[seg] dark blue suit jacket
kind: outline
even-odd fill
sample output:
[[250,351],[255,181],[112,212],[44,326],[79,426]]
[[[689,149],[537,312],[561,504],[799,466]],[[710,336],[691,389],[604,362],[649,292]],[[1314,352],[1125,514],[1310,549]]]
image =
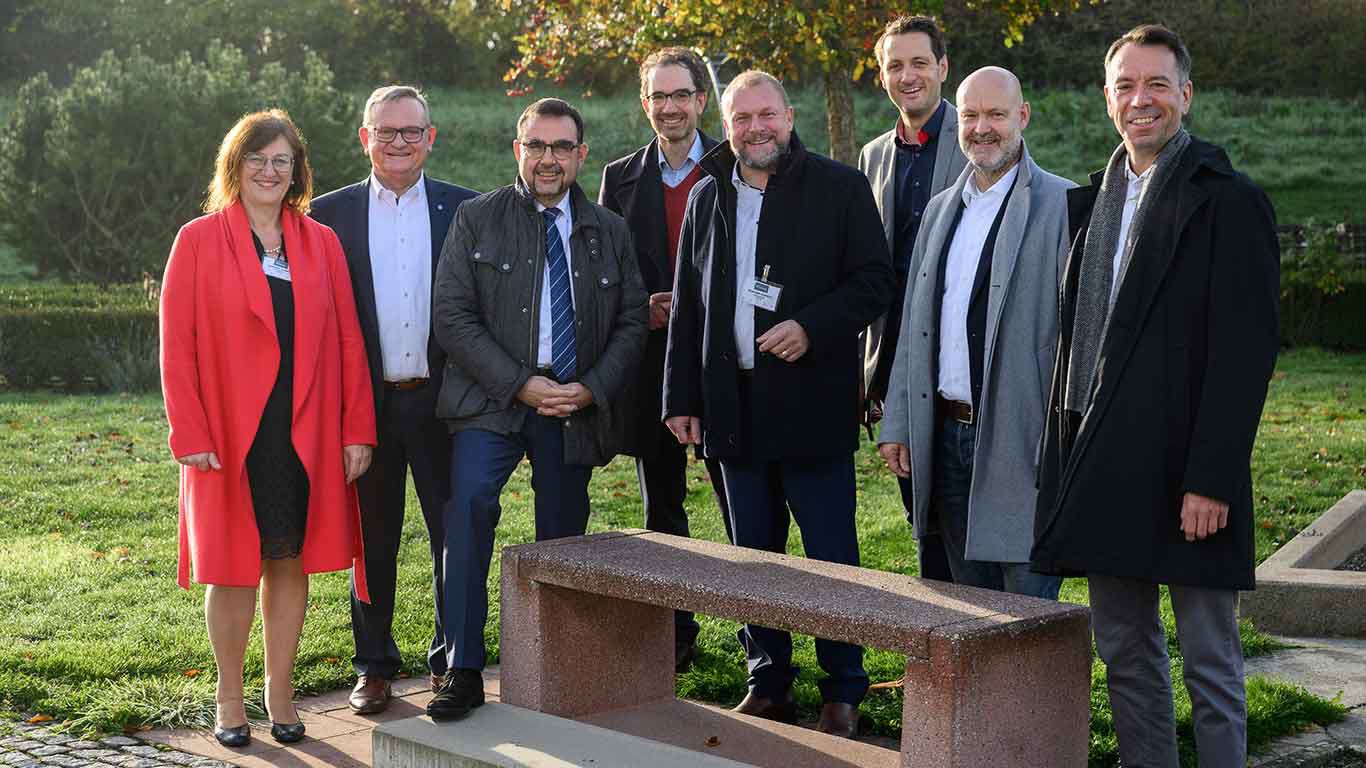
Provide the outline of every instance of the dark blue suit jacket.
[[[310,216],[335,231],[344,249],[350,273],[360,325],[364,336],[377,415],[382,413],[384,390],[382,383],[383,371],[368,239],[369,178],[363,181],[335,190],[313,200]],[[431,234],[433,281],[444,241],[459,204],[479,194],[472,190],[424,176],[425,190],[428,202]],[[446,355],[432,334],[428,336],[428,362],[433,391],[439,391]]]

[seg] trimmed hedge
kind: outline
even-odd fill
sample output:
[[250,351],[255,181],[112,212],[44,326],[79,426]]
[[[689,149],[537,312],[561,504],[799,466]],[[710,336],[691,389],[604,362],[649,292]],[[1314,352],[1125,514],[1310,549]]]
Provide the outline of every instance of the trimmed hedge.
[[57,389],[69,391],[156,391],[159,387],[157,306],[147,287],[132,285],[110,286],[44,284],[32,286],[0,286],[0,385],[23,389]]
[[1326,295],[1315,286],[1302,281],[1282,281],[1280,322],[1282,342],[1289,346],[1312,345],[1339,348],[1366,349],[1366,269],[1351,271],[1341,278],[1342,292]]

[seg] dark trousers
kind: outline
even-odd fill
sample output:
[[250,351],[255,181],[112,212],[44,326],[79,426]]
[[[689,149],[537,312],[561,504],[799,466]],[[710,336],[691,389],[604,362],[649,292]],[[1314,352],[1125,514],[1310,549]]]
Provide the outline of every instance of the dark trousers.
[[[647,530],[686,537],[690,535],[688,517],[685,509],[687,457],[688,447],[678,443],[671,433],[660,423],[659,428],[664,434],[659,436],[651,455],[636,459],[636,468],[644,509],[644,523]],[[732,539],[730,524],[719,461],[706,458],[706,465],[725,526],[728,541]],[[695,642],[699,628],[692,611],[675,611],[675,642],[679,645],[691,645]]]
[[966,559],[966,551],[969,523],[969,510],[976,440],[976,427],[945,416],[939,424],[934,460],[933,510],[936,515],[950,569],[956,583],[1054,600],[1058,597],[1062,578],[1032,572],[1028,562],[1009,563]]
[[563,420],[529,412],[519,433],[505,435],[483,430],[464,430],[451,435],[451,496],[444,508],[445,547],[442,562],[445,584],[443,617],[448,668],[481,669],[485,666],[484,632],[488,614],[487,584],[496,527],[501,514],[499,496],[510,476],[525,455],[531,462],[536,541],[584,534],[588,520],[591,467],[566,465],[563,460]]
[[[786,505],[797,522],[808,558],[852,565],[860,564],[855,524],[856,493],[853,456],[832,458],[755,462],[721,459],[735,545],[775,552],[785,552],[789,527]],[[798,673],[791,663],[791,638],[789,632],[746,624],[737,635],[746,652],[750,689],[760,696],[776,699],[783,697]],[[819,682],[823,701],[857,704],[866,695],[869,681],[862,664],[862,647],[818,638],[815,643],[818,661],[827,677]]]
[[351,618],[355,650],[352,663],[356,674],[394,678],[403,665],[392,631],[397,575],[397,557],[401,542],[406,500],[406,478],[410,468],[429,537],[433,564],[434,630],[427,661],[433,674],[445,674],[446,664],[441,612],[443,587],[440,563],[443,541],[441,510],[449,494],[450,441],[445,427],[434,415],[437,387],[430,385],[416,390],[386,392],[377,418],[378,442],[369,469],[357,480],[366,571],[371,601],[368,605],[352,595]]
[[[948,582],[954,581],[942,535],[938,531],[923,534],[917,537],[919,577]],[[901,497],[908,519],[912,517],[913,503],[912,483],[910,478],[897,478]]]

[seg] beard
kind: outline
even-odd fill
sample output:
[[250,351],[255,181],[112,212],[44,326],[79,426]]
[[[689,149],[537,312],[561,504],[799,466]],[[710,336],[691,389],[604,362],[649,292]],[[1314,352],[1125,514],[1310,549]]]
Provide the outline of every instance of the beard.
[[[971,151],[972,145],[966,148],[964,154],[969,158],[969,163],[975,170],[988,175],[996,175],[1011,167],[1021,156],[1023,143],[1021,138],[1017,135],[1011,143],[998,135],[994,135],[1001,153],[993,160],[977,161]],[[972,139],[987,138],[992,136],[973,136]]]
[[740,149],[737,153],[737,158],[744,166],[753,170],[772,172],[776,170],[783,156],[787,154],[790,143],[778,141],[775,135],[773,143],[756,150],[747,143],[742,143]]

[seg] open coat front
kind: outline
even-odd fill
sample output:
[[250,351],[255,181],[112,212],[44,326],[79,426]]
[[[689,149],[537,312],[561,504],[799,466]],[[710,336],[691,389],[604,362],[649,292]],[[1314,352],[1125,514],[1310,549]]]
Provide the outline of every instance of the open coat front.
[[[244,462],[279,367],[279,351],[270,294],[240,202],[220,212],[204,216],[180,228],[164,276],[160,313],[162,381],[173,456],[215,451],[223,469],[209,472],[180,465],[180,585],[188,588],[191,572],[198,583],[254,588],[261,578],[260,544]],[[281,217],[295,301],[295,330],[292,440],[309,478],[310,489],[302,561],[306,574],[354,567],[357,592],[367,600],[355,485],[345,484],[342,446],[376,443],[374,408],[367,364],[345,258],[333,231],[287,209]]]
[[[1086,233],[1102,176],[1094,174],[1091,186],[1069,192],[1070,219],[1074,230],[1059,314],[1061,333],[1042,454],[1033,564],[1036,569],[1059,574],[1095,573],[1154,582],[1231,589],[1251,589],[1254,581],[1254,543],[1250,454],[1278,347],[1279,250],[1271,205],[1263,192],[1232,167],[1222,149],[1194,138],[1149,214],[1148,224],[1137,236],[1126,276],[1118,291],[1107,335],[1102,344],[1092,403],[1075,424],[1063,407],[1080,266]],[[1228,502],[1228,527],[1201,541],[1187,542],[1180,528],[1181,499],[1187,491]]]

